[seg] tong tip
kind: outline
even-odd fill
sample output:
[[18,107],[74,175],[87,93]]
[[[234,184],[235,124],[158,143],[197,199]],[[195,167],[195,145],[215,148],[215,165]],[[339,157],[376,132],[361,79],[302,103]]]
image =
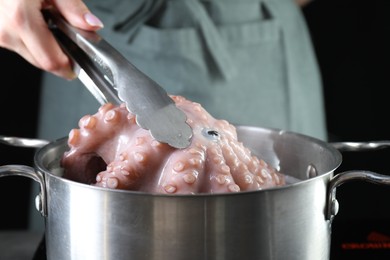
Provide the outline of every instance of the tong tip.
[[193,134],[192,129],[186,122],[186,116],[184,112],[175,106],[174,102],[162,108],[152,114],[148,113],[147,115],[142,114],[137,115],[137,124],[143,128],[149,130],[153,138],[161,142],[166,143],[175,148],[179,148],[180,149],[188,147],[190,145],[192,136]]

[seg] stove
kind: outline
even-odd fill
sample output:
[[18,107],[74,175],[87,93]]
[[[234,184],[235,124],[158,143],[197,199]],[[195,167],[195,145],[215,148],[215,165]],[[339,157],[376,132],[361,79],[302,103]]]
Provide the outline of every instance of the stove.
[[390,259],[390,225],[389,219],[359,219],[337,220],[337,216],[332,224],[332,235],[331,256],[331,260],[343,260],[347,259],[362,260],[386,260]]

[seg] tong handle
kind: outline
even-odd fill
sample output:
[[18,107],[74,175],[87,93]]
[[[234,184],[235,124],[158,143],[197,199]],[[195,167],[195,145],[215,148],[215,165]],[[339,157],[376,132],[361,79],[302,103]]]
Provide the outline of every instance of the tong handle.
[[49,27],[64,51],[73,62],[73,69],[80,80],[98,101],[102,105],[106,103],[111,103],[118,105],[122,103],[118,96],[117,91],[113,86],[113,80],[110,67],[99,58],[99,53],[98,48],[94,47],[104,40],[99,35],[93,32],[83,31],[69,25],[61,16],[58,12],[52,9],[46,9],[42,11]]

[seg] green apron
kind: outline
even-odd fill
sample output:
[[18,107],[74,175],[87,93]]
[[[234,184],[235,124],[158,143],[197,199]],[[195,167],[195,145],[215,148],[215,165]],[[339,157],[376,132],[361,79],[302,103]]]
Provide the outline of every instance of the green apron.
[[[300,9],[293,0],[100,0],[85,0],[86,4],[104,22],[105,28],[98,32],[136,66],[165,88],[169,94],[180,95],[199,103],[216,118],[225,119],[234,124],[268,127],[294,131],[321,139],[326,140],[326,130],[321,80],[307,28]],[[83,115],[95,113],[100,105],[77,79],[71,82],[46,74],[43,80],[39,129],[39,137],[50,140],[68,135],[71,129],[77,127],[78,121]]]

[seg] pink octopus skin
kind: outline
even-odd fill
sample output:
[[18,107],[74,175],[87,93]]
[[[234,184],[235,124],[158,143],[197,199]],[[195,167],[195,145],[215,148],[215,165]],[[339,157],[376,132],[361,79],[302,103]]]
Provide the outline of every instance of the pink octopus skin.
[[124,105],[116,106],[109,103],[101,106],[96,114],[83,116],[79,122],[79,128],[70,131],[68,141],[69,149],[62,157],[61,164],[65,171],[64,177],[75,181],[113,189],[135,190],[153,193],[178,194],[218,193],[258,190],[285,184],[284,175],[278,172],[264,161],[252,155],[250,150],[237,140],[237,135],[235,127],[226,121],[213,118],[200,104],[188,100],[180,96],[171,96],[178,108],[182,109],[187,116],[187,122],[193,130],[193,135],[190,146],[184,149],[177,149],[153,139],[147,130],[140,128],[135,121],[135,116],[127,111]]

